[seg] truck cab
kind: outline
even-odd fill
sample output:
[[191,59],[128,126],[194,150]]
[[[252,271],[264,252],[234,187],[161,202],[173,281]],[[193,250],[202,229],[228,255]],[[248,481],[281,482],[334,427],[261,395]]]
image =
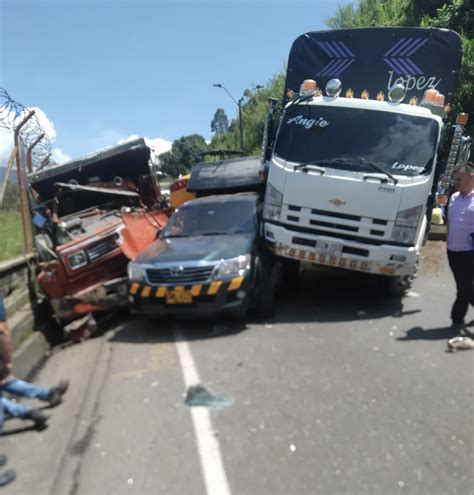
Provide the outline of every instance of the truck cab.
[[[446,144],[446,104],[452,100],[460,58],[459,35],[450,31],[413,28],[374,28],[311,33],[299,37],[293,45],[288,63],[287,88],[283,108],[279,112],[274,104],[266,123],[262,165],[267,181],[263,217],[264,239],[278,256],[323,266],[364,272],[384,276],[391,293],[401,294],[408,289],[415,273],[428,222],[426,215],[433,203],[438,179],[446,167],[444,148]],[[428,76],[403,76],[406,71],[416,72],[436,50],[438,67],[428,60]],[[435,85],[447,93],[442,94]]]

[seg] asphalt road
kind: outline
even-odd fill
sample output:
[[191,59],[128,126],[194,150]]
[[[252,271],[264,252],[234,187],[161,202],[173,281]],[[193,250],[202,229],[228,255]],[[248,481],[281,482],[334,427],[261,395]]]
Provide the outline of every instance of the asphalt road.
[[[9,464],[18,471],[18,480],[3,489],[3,493],[79,495],[114,494],[400,494],[474,494],[474,351],[446,352],[450,305],[455,291],[444,255],[444,242],[430,242],[424,251],[420,273],[409,296],[402,300],[386,299],[373,281],[304,271],[299,287],[279,301],[276,317],[268,321],[229,322],[224,319],[213,321],[148,321],[117,314],[100,337],[54,352],[34,381],[47,385],[67,375],[71,380],[71,388],[62,404],[51,410],[50,426],[41,432],[25,427],[26,422],[7,420],[1,450],[9,455]],[[191,408],[183,403],[186,385],[198,381],[224,400],[220,408]]]

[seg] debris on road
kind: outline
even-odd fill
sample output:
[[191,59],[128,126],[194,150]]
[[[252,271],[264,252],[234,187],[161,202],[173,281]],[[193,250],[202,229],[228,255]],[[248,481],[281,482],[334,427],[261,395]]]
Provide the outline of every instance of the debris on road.
[[212,392],[203,385],[201,384],[197,384],[189,387],[188,388],[185,395],[184,402],[187,405],[191,407],[198,407],[221,408],[231,405],[232,401],[225,398],[217,395]]
[[447,341],[448,349],[449,351],[454,352],[458,350],[461,350],[474,349],[474,341],[472,338],[468,337],[457,336]]

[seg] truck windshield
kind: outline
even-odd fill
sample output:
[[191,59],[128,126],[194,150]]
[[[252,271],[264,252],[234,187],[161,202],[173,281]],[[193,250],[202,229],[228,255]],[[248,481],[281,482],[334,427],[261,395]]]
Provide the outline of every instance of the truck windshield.
[[302,168],[306,165],[344,170],[372,173],[379,171],[394,175],[410,176],[430,173],[436,148],[438,130],[436,121],[424,117],[361,109],[335,107],[331,108],[307,105],[294,107],[284,116],[275,147],[275,154],[284,160],[296,163],[296,168]]
[[206,235],[233,234],[251,234],[255,233],[256,225],[256,213],[255,204],[251,201],[246,200],[238,201],[224,201],[217,202],[209,202],[195,203],[191,205],[184,205],[177,211],[172,216],[162,232],[162,236],[166,238],[175,237],[182,237]]

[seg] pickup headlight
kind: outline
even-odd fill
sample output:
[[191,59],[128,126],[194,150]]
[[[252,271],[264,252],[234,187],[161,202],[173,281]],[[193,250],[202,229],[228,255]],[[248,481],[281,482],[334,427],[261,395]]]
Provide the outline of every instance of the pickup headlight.
[[88,262],[87,257],[84,251],[78,251],[68,256],[67,255],[67,260],[68,264],[71,269],[72,270],[76,270],[88,264]]
[[144,272],[141,265],[136,263],[130,262],[127,267],[127,271],[128,279],[131,281],[143,281],[144,279]]
[[422,210],[422,206],[419,206],[398,212],[392,233],[391,240],[397,242],[408,244],[413,244],[416,233],[418,224],[420,219],[420,215]]
[[264,203],[263,214],[263,218],[270,220],[279,220],[281,215],[281,210],[283,194],[271,185],[267,185]]
[[215,278],[223,278],[227,277],[243,275],[243,271],[250,269],[250,264],[251,258],[250,254],[246,254],[233,258],[222,260],[220,264],[219,264],[215,273]]

